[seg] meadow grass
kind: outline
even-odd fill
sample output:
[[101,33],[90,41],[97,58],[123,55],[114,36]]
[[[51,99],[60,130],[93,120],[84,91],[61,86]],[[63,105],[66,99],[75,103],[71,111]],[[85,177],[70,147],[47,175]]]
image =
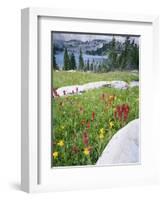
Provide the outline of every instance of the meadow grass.
[[105,81],[120,80],[125,81],[129,83],[131,81],[137,81],[139,80],[139,76],[138,73],[134,73],[130,71],[117,71],[105,73],[101,73],[85,72],[75,72],[57,71],[53,71],[53,79],[52,81],[53,87],[57,88],[70,85],[83,84],[91,82],[100,81]]
[[[94,165],[97,161],[102,152],[112,137],[120,128],[124,126],[130,121],[139,117],[139,88],[137,87],[124,90],[109,88],[104,88],[92,90],[79,95],[58,97],[52,100],[52,140],[53,144],[52,149],[52,166]],[[126,72],[114,72],[99,74],[77,72],[73,73],[67,72],[54,72],[54,80],[53,84],[57,87],[66,86],[64,85],[82,84],[87,82],[105,80],[122,80],[126,81],[137,80],[139,77]],[[121,120],[114,116],[117,106],[125,104],[129,106],[129,111],[126,120]]]

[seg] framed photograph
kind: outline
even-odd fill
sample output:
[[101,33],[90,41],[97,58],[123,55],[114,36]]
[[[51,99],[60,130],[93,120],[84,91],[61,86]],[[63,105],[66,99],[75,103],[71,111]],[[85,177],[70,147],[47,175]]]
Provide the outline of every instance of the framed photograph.
[[22,10],[22,130],[21,168],[22,190],[28,192],[68,190],[72,189],[103,188],[130,185],[154,184],[158,182],[158,145],[157,118],[155,114],[154,104],[156,100],[157,90],[156,91],[158,66],[158,16],[141,16],[99,12],[71,11],[36,8],[27,8]]
[[89,33],[59,32],[52,32],[52,92],[53,96],[52,101],[52,114],[51,118],[52,128],[52,167],[71,166],[96,165],[96,166],[138,163],[140,162],[139,119],[139,43],[140,35],[122,35]]

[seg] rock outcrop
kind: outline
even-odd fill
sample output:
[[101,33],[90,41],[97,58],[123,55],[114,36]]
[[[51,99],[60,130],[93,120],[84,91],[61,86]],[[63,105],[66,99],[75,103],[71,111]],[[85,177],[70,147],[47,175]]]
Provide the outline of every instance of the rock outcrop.
[[124,164],[137,163],[140,161],[139,154],[140,154],[139,141],[140,137],[139,136],[139,119],[135,119],[127,124],[127,125],[118,131],[112,138],[108,144],[105,148],[103,152],[98,160],[96,164],[98,166],[107,165]]
[[80,94],[89,90],[98,89],[98,88],[107,87],[118,89],[126,89],[130,87],[140,86],[138,81],[134,81],[129,84],[127,82],[123,81],[99,81],[97,82],[92,82],[81,85],[75,85],[62,87],[57,89],[53,91],[53,97],[60,96],[71,95],[76,94]]

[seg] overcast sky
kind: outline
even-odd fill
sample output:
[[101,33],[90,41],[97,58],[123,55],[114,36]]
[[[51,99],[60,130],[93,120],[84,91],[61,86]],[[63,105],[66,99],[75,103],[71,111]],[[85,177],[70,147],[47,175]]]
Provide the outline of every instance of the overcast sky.
[[[78,40],[84,41],[88,41],[96,39],[99,39],[108,40],[108,41],[112,39],[113,35],[104,35],[88,34],[80,34],[64,33],[60,33],[54,32],[53,35],[53,41],[58,40],[62,40],[66,41],[75,39]],[[125,40],[126,36],[120,36],[116,35],[115,38],[116,40],[124,42],[123,41]],[[137,44],[139,43],[139,36],[133,36],[130,38],[134,39]]]

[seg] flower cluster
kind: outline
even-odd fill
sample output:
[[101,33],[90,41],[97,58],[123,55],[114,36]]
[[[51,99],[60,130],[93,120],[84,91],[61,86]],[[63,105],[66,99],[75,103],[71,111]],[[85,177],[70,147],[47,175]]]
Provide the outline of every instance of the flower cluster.
[[59,153],[56,151],[52,153],[54,154],[53,155],[54,159],[56,159],[57,158]]
[[61,140],[57,143],[58,146],[63,147],[64,146],[64,142],[65,141]]
[[84,145],[88,145],[89,141],[88,133],[86,132],[84,132],[83,135],[83,141]]
[[102,140],[104,137],[105,132],[104,128],[101,128],[99,132],[99,138]]
[[109,127],[111,130],[114,126],[114,125],[113,121],[109,121]]
[[89,155],[91,151],[91,147],[85,147],[83,151],[84,155],[87,156]]
[[116,101],[116,96],[114,95],[110,95],[108,98],[108,99],[110,106],[115,99]]
[[129,105],[127,104],[123,104],[121,105],[117,105],[115,109],[114,114],[115,119],[118,119],[120,121],[126,121],[128,117],[129,111]]
[[92,121],[94,121],[95,117],[95,112],[92,112]]

